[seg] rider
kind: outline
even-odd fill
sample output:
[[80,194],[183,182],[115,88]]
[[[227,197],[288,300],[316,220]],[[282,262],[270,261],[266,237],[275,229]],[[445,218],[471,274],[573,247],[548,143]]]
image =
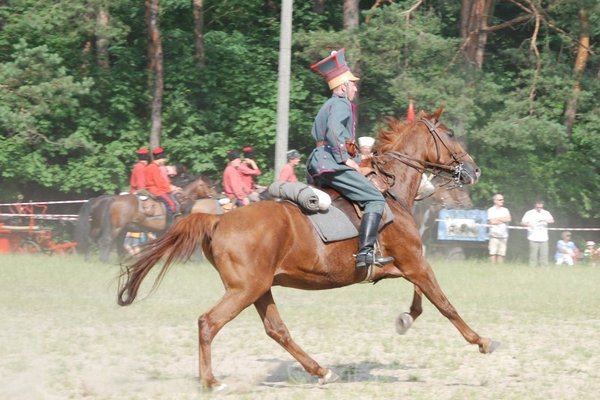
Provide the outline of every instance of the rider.
[[130,193],[134,194],[141,190],[146,188],[145,168],[148,164],[149,158],[149,152],[147,148],[141,148],[137,150],[138,161],[135,165],[132,171],[130,178]]
[[239,207],[245,206],[250,203],[249,194],[253,191],[248,187],[247,187],[242,175],[239,171],[239,167],[242,162],[238,151],[234,150],[230,150],[227,154],[228,162],[223,174],[223,187],[225,193],[232,203]]
[[316,116],[311,133],[316,143],[316,147],[311,154],[307,162],[308,172],[318,185],[331,187],[352,201],[356,203],[364,210],[359,231],[359,249],[356,255],[356,268],[362,268],[373,265],[380,266],[393,262],[393,257],[377,255],[374,250],[379,226],[385,206],[385,199],[376,187],[358,171],[360,159],[355,142],[355,106],[352,102],[358,90],[355,82],[360,79],[353,75],[346,63],[344,54],[345,50],[341,49],[310,67],[325,77],[332,92],[332,97],[325,102]]
[[163,147],[158,147],[152,150],[153,160],[146,166],[145,174],[147,189],[151,194],[155,196],[166,205],[167,215],[167,226],[171,225],[175,215],[179,213],[179,205],[173,194],[173,188],[163,168],[166,162],[166,160]]
[[248,197],[251,202],[255,202],[260,200],[258,191],[263,188],[259,188],[255,180],[255,179],[263,173],[257,165],[255,159],[254,150],[251,146],[247,146],[242,149],[244,157],[239,166],[238,170],[246,187],[250,189]]

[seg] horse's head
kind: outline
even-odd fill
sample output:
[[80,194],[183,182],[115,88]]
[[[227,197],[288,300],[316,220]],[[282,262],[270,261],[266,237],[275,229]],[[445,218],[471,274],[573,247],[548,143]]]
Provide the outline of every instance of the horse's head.
[[216,186],[211,183],[210,179],[201,177],[195,179],[183,188],[183,191],[190,197],[196,199],[217,197],[218,193]]
[[391,157],[419,171],[429,171],[436,175],[444,175],[450,177],[457,186],[476,184],[480,175],[480,169],[463,147],[453,131],[440,122],[440,118],[443,112],[443,106],[440,106],[435,112],[430,114],[421,111],[414,122],[403,123],[395,119],[388,119],[388,129],[380,132],[378,145],[375,150],[383,158]]

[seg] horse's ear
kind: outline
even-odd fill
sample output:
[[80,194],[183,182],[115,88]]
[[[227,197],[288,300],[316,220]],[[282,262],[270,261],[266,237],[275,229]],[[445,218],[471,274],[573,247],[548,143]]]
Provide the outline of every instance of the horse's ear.
[[432,115],[432,116],[435,120],[439,121],[443,113],[445,104],[442,102],[438,108]]

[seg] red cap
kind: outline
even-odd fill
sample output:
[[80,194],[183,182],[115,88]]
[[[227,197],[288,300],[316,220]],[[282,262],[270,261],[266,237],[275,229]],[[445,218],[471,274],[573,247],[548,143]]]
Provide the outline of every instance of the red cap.
[[243,148],[242,151],[245,152],[251,152],[255,150],[250,146],[247,146]]
[[155,155],[162,154],[164,151],[165,150],[161,147],[157,147],[152,150],[152,154]]
[[139,149],[138,149],[136,153],[139,155],[147,155],[149,152],[147,148],[141,148]]

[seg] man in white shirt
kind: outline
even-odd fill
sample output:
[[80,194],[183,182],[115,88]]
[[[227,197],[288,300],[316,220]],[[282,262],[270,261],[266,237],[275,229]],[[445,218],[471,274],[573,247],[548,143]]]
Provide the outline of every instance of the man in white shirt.
[[487,210],[487,217],[489,226],[489,245],[488,245],[490,260],[493,264],[502,264],[506,255],[508,237],[509,235],[508,223],[512,220],[511,215],[508,209],[504,207],[504,196],[501,194],[494,194],[493,199],[494,205]]
[[529,265],[534,267],[538,265],[543,266],[548,266],[548,230],[547,225],[555,222],[552,215],[548,211],[544,210],[544,203],[541,199],[535,202],[535,208],[526,212],[521,221],[521,225],[528,226],[528,233],[527,237],[529,241],[529,246],[530,250],[529,257]]

